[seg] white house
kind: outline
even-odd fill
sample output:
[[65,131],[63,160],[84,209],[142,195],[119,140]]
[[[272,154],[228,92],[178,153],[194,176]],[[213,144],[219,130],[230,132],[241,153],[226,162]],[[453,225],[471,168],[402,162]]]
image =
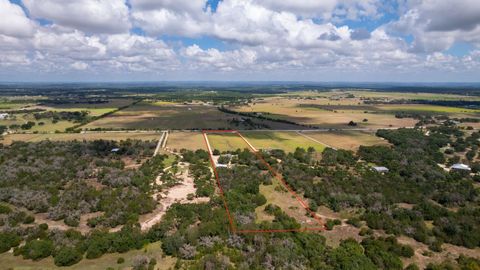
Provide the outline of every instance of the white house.
[[389,171],[389,169],[385,167],[381,166],[374,166],[373,169],[378,172],[381,173],[388,173]]
[[458,163],[453,165],[452,165],[450,169],[453,170],[459,170],[470,171],[471,169],[468,165],[460,163]]

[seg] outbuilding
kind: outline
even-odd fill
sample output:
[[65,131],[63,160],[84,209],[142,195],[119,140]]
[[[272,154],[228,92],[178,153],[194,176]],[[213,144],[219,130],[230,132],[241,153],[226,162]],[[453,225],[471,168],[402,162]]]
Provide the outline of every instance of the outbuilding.
[[374,166],[373,169],[374,170],[379,173],[388,173],[389,171],[389,169],[385,167],[381,166]]
[[471,169],[468,165],[460,163],[458,163],[453,165],[452,165],[450,169],[452,170],[456,170],[471,171]]

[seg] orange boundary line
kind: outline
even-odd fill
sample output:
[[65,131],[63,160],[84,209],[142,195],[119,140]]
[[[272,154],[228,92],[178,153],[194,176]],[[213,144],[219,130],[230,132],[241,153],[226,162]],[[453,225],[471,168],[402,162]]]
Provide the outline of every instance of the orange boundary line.
[[[224,206],[226,210],[228,219],[230,226],[230,228],[232,232],[236,232],[236,229],[227,204],[223,189],[221,186],[219,179],[218,173],[213,159],[212,153],[209,152],[209,156],[211,164],[212,167],[216,178],[217,185],[219,189],[221,196],[223,200]],[[208,145],[206,132],[202,131],[202,132],[207,149],[208,149]]]
[[279,180],[282,184],[299,202],[322,227],[318,228],[283,229],[257,230],[237,230],[232,219],[222,187],[221,188],[219,177],[213,159],[212,153],[209,153],[211,164],[214,171],[219,189],[225,206],[229,221],[231,229],[234,233],[262,233],[285,232],[293,232],[316,231],[321,231],[325,230],[325,226],[321,219],[317,216],[315,212],[311,210],[306,202],[290,187],[279,173],[272,167],[268,163],[259,152],[252,148],[251,144],[241,135],[241,133],[235,130],[202,130],[204,137],[205,143],[207,146],[207,133],[232,133],[236,134],[241,137],[244,142],[248,145],[250,151],[255,154],[258,159],[264,163],[272,175]]

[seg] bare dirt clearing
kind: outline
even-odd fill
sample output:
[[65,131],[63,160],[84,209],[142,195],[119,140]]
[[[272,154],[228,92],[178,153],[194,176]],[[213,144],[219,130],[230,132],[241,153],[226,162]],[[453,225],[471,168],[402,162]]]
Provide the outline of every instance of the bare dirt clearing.
[[[154,194],[154,198],[156,198],[158,202],[157,208],[151,213],[144,215],[140,217],[140,224],[142,230],[147,230],[160,221],[165,214],[169,207],[175,203],[201,203],[208,202],[210,198],[195,198],[191,200],[187,198],[189,194],[195,194],[196,190],[193,177],[190,174],[189,167],[188,169],[189,163],[183,163],[179,165],[180,169],[180,173],[175,176],[180,180],[180,183],[170,188],[158,193]],[[159,177],[157,179],[157,184],[162,184]]]

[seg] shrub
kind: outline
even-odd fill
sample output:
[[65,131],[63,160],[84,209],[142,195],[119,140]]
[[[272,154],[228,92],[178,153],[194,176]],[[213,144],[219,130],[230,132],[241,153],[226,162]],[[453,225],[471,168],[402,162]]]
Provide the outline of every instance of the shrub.
[[54,261],[55,265],[60,266],[69,266],[78,263],[82,258],[82,254],[77,250],[73,248],[63,247],[57,253],[54,257]]
[[13,247],[15,247],[19,245],[21,241],[21,238],[14,233],[6,232],[1,232],[0,235],[0,254],[9,250]]
[[30,215],[26,217],[23,222],[25,224],[32,224],[35,220],[36,219],[32,216]]
[[125,261],[126,260],[122,257],[121,257],[117,259],[117,264],[123,264]]
[[0,204],[0,214],[8,214],[12,212],[11,208],[9,206],[2,204]]
[[352,218],[347,220],[347,224],[349,224],[355,227],[360,228],[362,224],[361,225],[361,221],[358,217],[354,217]]
[[20,252],[23,256],[26,259],[39,260],[43,258],[45,258],[51,255],[53,250],[53,245],[51,241],[47,240],[34,240],[27,242],[24,246],[20,248]]

